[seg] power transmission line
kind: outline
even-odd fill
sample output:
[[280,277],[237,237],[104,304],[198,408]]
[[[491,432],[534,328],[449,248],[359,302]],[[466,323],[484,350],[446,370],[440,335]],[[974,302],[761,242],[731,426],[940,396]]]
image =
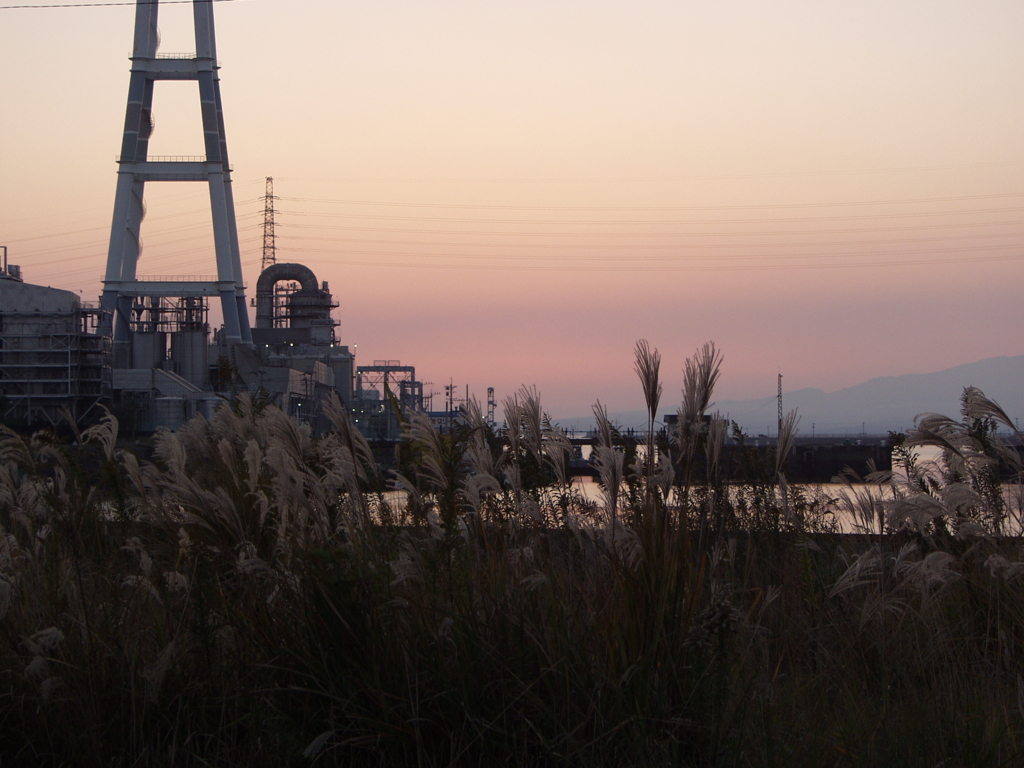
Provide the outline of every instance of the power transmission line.
[[[615,266],[593,265],[587,272],[618,273],[643,273],[719,272],[784,271],[822,269],[844,269],[892,267],[931,266],[939,264],[953,264],[1016,261],[1024,260],[1024,254],[1014,254],[1007,256],[977,257],[938,259],[924,259],[908,261],[887,261],[799,264],[710,265],[698,266],[692,265],[669,267],[647,267],[639,268],[634,264]],[[442,264],[405,262],[360,261],[338,258],[337,251],[321,251],[331,259],[305,259],[310,263],[328,264],[332,266],[351,266],[379,268],[523,272],[560,272],[579,273],[579,265],[554,266],[544,265]]]
[[[191,4],[194,0],[137,0],[122,2],[78,3],[54,4],[36,4],[8,5],[0,6],[0,10],[27,9],[48,9],[105,7],[120,6],[130,6],[154,4]],[[203,2],[229,2],[234,0],[199,0]]]
[[333,199],[290,197],[278,198],[286,201],[295,202],[383,207],[524,211],[632,212],[664,211],[772,210],[839,207],[853,207],[915,204],[1023,197],[1024,192],[1013,192],[978,195],[855,201],[763,204],[668,206],[549,206],[462,204],[376,201],[352,199]]
[[966,209],[944,211],[939,210],[911,212],[785,217],[693,219],[590,219],[537,219],[433,217],[358,213],[324,213],[297,211],[277,211],[289,215],[308,217],[344,219],[482,224],[512,224],[573,225],[622,225],[739,224],[751,224],[842,221],[863,221],[960,215],[1018,212],[1024,210],[1022,206]]

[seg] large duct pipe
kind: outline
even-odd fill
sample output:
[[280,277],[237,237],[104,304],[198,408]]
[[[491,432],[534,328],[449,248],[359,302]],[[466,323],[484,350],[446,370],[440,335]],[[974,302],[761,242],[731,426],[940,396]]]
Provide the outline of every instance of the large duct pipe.
[[273,307],[274,288],[277,283],[283,281],[295,281],[300,283],[303,291],[317,292],[319,287],[315,274],[305,265],[294,263],[278,263],[270,266],[262,272],[257,282],[256,293],[256,327],[262,329],[269,329],[274,327]]

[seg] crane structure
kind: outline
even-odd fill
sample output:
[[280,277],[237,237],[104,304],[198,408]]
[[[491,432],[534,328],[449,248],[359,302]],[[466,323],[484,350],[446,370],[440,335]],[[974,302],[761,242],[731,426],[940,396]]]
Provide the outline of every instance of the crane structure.
[[[133,343],[142,306],[149,310],[190,298],[206,302],[209,297],[219,297],[224,321],[223,340],[228,344],[252,344],[244,290],[218,72],[212,0],[192,0],[196,51],[189,54],[159,54],[158,0],[136,0],[132,62],[110,238],[101,307],[109,313],[116,367],[133,367]],[[169,277],[140,280],[136,272],[141,249],[141,226],[145,213],[144,194],[146,182],[202,182],[209,186],[216,268],[215,278]],[[197,82],[206,152],[200,157],[149,156],[148,147],[153,127],[152,110],[155,83],[168,80]]]

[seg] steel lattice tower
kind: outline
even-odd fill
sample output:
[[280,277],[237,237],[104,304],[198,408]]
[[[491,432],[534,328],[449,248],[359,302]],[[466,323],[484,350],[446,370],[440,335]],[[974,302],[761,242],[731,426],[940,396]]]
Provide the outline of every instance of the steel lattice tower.
[[[190,296],[220,296],[227,343],[251,343],[252,339],[246,306],[232,192],[217,64],[212,0],[193,0],[195,55],[159,55],[157,20],[160,0],[137,0],[131,73],[128,96],[102,302],[103,308],[113,313],[113,342],[131,341],[130,315],[133,297]],[[215,281],[171,279],[141,281],[137,279],[141,224],[144,214],[143,194],[146,182],[205,182],[209,185],[217,276]],[[154,84],[161,80],[197,80],[205,142],[205,157],[148,157]]]
[[265,271],[270,266],[276,263],[275,220],[273,185],[273,177],[266,177],[266,191],[264,199],[265,203],[263,226],[263,245],[261,270]]

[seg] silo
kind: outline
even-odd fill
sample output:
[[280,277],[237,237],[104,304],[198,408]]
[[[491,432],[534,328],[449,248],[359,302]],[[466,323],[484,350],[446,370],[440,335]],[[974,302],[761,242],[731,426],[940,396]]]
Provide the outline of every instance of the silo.
[[208,351],[207,334],[203,331],[173,331],[171,335],[171,358],[176,373],[199,388],[203,388],[207,384],[208,368]]
[[161,331],[152,332],[137,332],[133,334],[131,339],[132,347],[132,368],[141,369],[150,369],[162,367],[166,357],[166,333]]

